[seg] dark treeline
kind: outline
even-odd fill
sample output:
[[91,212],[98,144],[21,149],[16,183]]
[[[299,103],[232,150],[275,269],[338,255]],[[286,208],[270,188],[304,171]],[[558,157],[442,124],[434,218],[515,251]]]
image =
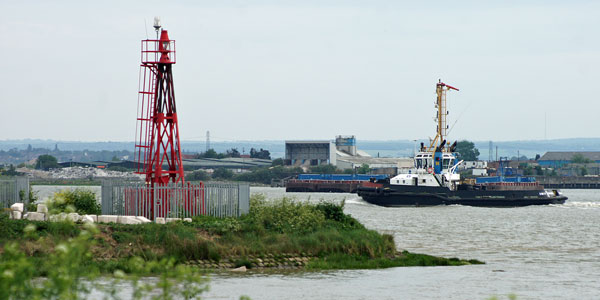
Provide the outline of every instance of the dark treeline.
[[[213,149],[210,149],[195,156],[197,158],[214,158],[218,159],[227,158],[237,158],[242,156],[242,155],[237,148],[232,148],[225,151],[226,152],[218,153]],[[252,147],[249,154],[250,158],[265,159],[270,160],[271,156],[269,151],[261,148],[258,150]]]
[[0,164],[12,165],[27,164],[34,164],[34,162],[40,155],[50,155],[56,158],[58,162],[71,161],[85,162],[98,161],[106,161],[127,159],[131,159],[133,156],[133,152],[125,150],[115,150],[111,151],[107,150],[101,150],[97,151],[93,150],[86,150],[66,151],[60,150],[56,145],[54,149],[42,148],[34,148],[29,145],[27,149],[20,149],[14,148],[6,151],[4,150],[0,150]]

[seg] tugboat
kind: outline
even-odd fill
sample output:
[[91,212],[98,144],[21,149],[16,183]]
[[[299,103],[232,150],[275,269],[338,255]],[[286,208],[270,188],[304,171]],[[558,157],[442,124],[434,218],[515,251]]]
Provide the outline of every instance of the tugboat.
[[437,100],[435,104],[437,111],[435,119],[437,126],[437,134],[428,147],[421,143],[420,151],[414,156],[414,167],[406,173],[391,178],[380,180],[373,179],[368,182],[362,183],[357,190],[358,195],[368,202],[377,205],[390,207],[403,206],[463,205],[485,207],[514,207],[534,205],[563,204],[568,198],[557,190],[547,191],[532,178],[506,178],[501,176],[482,181],[468,183],[461,181],[460,175],[456,171],[458,167],[463,161],[458,161],[455,154],[456,142],[448,146],[446,140],[448,128],[447,122],[446,91],[459,89],[439,81],[436,85]]

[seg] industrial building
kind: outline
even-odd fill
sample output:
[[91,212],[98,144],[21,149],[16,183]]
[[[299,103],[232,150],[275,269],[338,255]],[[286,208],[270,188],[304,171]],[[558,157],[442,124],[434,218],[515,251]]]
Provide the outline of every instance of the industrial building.
[[368,165],[374,174],[396,174],[399,169],[412,167],[413,161],[409,158],[374,158],[366,152],[358,149],[356,145],[356,140],[355,136],[340,136],[336,137],[335,141],[285,141],[285,165],[306,167],[327,164],[333,165],[340,169],[355,169],[360,167],[364,164]]
[[285,153],[284,164],[292,166],[313,166],[327,164],[336,165],[336,148],[332,141],[324,140],[313,140],[311,141],[285,141]]
[[580,155],[585,159],[589,160],[593,163],[600,163],[600,151],[595,151],[593,152],[549,152],[545,153],[542,157],[537,160],[538,164],[543,167],[559,168],[566,164],[572,163],[573,156]]

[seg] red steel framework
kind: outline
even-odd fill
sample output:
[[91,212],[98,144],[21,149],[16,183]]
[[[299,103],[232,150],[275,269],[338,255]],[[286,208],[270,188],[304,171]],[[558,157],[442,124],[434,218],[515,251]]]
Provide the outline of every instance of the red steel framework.
[[125,188],[125,198],[124,209],[126,214],[142,215],[152,219],[159,217],[180,216],[192,216],[200,214],[206,214],[204,184],[193,185],[185,182],[181,153],[177,113],[173,81],[172,66],[176,62],[175,41],[169,39],[167,30],[161,30],[159,25],[154,24],[158,34],[160,30],[160,38],[155,40],[142,40],[141,49],[141,61],[139,82],[138,107],[138,115],[136,125],[136,135],[135,154],[138,165],[137,174],[145,174],[146,186]]
[[177,114],[173,82],[172,65],[176,63],[175,41],[169,39],[167,30],[160,30],[160,39],[154,40],[147,39],[142,41],[140,78],[139,79],[140,85],[138,99],[138,113],[136,135],[135,153],[138,164],[138,174],[144,174],[147,184],[151,186],[164,186],[170,182],[177,183],[184,183],[184,173],[181,156]]

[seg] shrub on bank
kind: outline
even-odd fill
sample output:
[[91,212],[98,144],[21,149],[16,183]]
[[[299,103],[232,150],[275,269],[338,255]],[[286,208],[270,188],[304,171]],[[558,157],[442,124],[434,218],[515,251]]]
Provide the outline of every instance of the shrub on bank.
[[80,214],[100,214],[101,212],[100,206],[97,201],[95,193],[88,189],[78,189],[72,190],[62,190],[55,193],[48,203],[49,210],[54,213],[65,212],[76,212]]
[[325,221],[325,217],[323,213],[314,206],[308,203],[297,202],[285,197],[275,201],[268,202],[262,194],[251,196],[250,203],[250,211],[245,221],[253,225],[249,229],[254,229],[258,228],[267,231],[272,231],[282,233],[306,233],[315,231],[318,228],[322,227]]

